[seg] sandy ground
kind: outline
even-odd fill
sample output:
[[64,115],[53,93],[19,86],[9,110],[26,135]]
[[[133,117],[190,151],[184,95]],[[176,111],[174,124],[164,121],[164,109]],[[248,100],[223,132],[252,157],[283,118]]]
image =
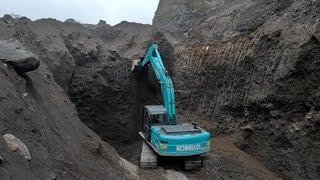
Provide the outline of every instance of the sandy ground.
[[[159,178],[160,179],[281,179],[256,159],[238,148],[233,143],[231,137],[223,136],[214,138],[211,144],[211,151],[204,158],[204,165],[202,168],[190,171],[183,170],[183,163],[180,159],[172,158],[166,159],[158,158],[158,168],[149,170],[139,169],[139,172],[142,177],[149,177],[159,173],[159,176],[154,177],[155,179]],[[142,144],[142,140],[122,148],[118,149],[119,154],[128,159],[132,163],[138,166]]]

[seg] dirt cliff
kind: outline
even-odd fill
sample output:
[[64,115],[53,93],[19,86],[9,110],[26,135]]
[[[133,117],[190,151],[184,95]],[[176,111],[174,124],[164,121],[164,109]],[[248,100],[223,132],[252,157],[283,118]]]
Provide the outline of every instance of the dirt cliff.
[[[234,141],[241,149],[264,162],[268,168],[279,174],[284,178],[293,179],[305,178],[316,179],[319,175],[320,152],[319,147],[319,71],[319,38],[320,6],[319,1],[296,1],[292,0],[272,1],[250,1],[246,0],[236,1],[229,0],[219,1],[171,1],[161,0],[154,21],[154,25],[163,31],[180,35],[180,44],[175,47],[174,77],[177,94],[177,109],[181,116],[180,119],[188,119],[204,124],[217,134],[232,134],[239,138]],[[177,8],[174,14],[170,8]]]

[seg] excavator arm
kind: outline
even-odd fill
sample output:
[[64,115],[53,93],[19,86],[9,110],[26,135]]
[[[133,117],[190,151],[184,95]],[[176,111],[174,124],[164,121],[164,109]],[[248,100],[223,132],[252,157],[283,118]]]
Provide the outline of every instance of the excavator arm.
[[159,51],[158,53],[158,48],[157,44],[152,44],[149,48],[145,56],[140,64],[141,68],[149,64],[151,64],[151,66],[156,76],[159,81],[161,88],[162,95],[164,103],[164,106],[167,112],[166,124],[170,124],[175,125],[176,123],[176,117],[175,102],[174,89],[173,84],[168,72],[165,67],[162,60]]
[[[202,154],[209,152],[210,148],[210,134],[206,131],[195,124],[189,124],[185,123],[178,125],[176,119],[174,89],[172,81],[164,65],[156,44],[152,44],[147,51],[145,57],[139,60],[133,60],[132,68],[133,72],[137,67],[142,68],[148,66],[152,68],[160,84],[163,101],[163,105],[150,105],[144,106],[144,114],[142,117],[143,132],[139,132],[140,136],[145,140],[141,154],[140,163],[141,167],[157,167],[157,155],[164,156],[170,156],[174,157],[176,156],[185,157],[185,169],[192,169],[201,166],[202,162]],[[161,119],[158,115],[162,115],[166,113],[163,125],[157,121],[153,122],[154,117]]]

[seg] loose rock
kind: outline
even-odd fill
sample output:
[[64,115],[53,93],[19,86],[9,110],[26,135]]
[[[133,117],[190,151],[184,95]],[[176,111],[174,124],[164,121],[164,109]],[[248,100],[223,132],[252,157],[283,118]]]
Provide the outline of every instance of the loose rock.
[[248,125],[240,127],[243,131],[244,130],[248,131],[253,132],[254,129],[253,128],[249,123]]
[[9,150],[13,152],[16,152],[24,156],[25,158],[26,159],[30,161],[31,160],[31,156],[27,147],[22,141],[14,136],[15,135],[9,134],[4,134],[3,137],[7,145]]
[[39,67],[40,63],[39,59],[33,54],[25,49],[25,48],[19,41],[10,39],[11,40],[1,40],[0,43],[0,60],[1,60],[7,64],[12,65],[17,72],[19,73],[23,73],[35,70]]

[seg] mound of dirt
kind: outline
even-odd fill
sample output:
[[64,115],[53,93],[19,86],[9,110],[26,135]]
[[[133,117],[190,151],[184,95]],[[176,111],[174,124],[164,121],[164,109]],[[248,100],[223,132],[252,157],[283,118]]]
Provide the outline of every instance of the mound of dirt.
[[44,63],[36,70],[20,76],[8,65],[1,63],[0,66],[0,130],[2,134],[12,134],[23,142],[27,147],[32,157],[27,161],[21,154],[10,151],[2,136],[0,139],[0,152],[1,156],[0,173],[1,179],[76,179],[90,178],[97,179],[103,177],[109,179],[124,179],[129,177],[129,174],[122,165],[122,161],[112,147],[103,141],[80,121],[75,108],[61,88],[54,80],[52,74]]

